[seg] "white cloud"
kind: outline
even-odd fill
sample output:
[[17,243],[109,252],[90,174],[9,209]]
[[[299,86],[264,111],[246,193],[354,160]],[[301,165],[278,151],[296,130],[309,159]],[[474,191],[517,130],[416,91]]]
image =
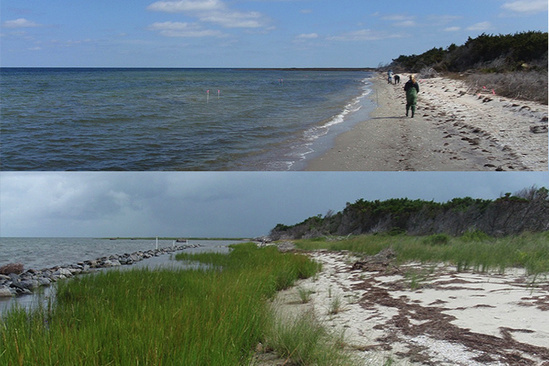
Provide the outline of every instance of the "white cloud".
[[492,28],[492,24],[490,22],[486,21],[484,22],[480,22],[475,24],[468,27],[467,30],[474,31],[484,31],[489,29]]
[[404,21],[395,23],[394,25],[400,27],[413,27],[417,25],[417,23],[415,21],[411,20],[406,20]]
[[159,1],[149,5],[148,10],[156,11],[169,12],[173,13],[191,11],[208,11],[222,9],[224,8],[224,4],[217,0],[201,0],[195,1],[183,0],[181,1]]
[[406,15],[395,14],[391,15],[383,16],[380,18],[383,20],[391,21],[395,21],[394,26],[401,27],[413,27],[417,25],[418,24],[414,21],[415,17]]
[[200,21],[215,23],[227,28],[258,28],[264,25],[261,19],[262,17],[260,13],[256,12],[252,12],[244,13],[227,11],[229,12],[215,11],[203,15],[199,17]]
[[368,29],[356,30],[358,31],[349,32],[336,36],[329,37],[328,40],[345,41],[370,41],[386,39],[395,38],[401,38],[402,36],[398,34],[389,34],[385,32],[372,30]]
[[252,11],[246,12],[242,12],[229,9],[226,4],[219,0],[183,0],[179,1],[159,1],[149,5],[148,10],[175,13],[185,13],[190,16],[197,17],[200,21],[213,23],[228,28],[257,28],[266,26],[267,21],[263,15],[258,12]]
[[19,18],[15,20],[10,20],[6,21],[3,23],[3,27],[8,28],[27,28],[40,27],[41,25],[34,22],[26,19],[24,18]]
[[547,12],[548,8],[548,4],[547,0],[517,0],[519,1],[507,2],[501,6],[503,8],[514,12],[523,13],[528,13]]
[[444,31],[449,32],[454,32],[459,31],[462,29],[459,27],[455,26],[453,27],[449,27],[444,29]]
[[222,32],[214,30],[202,29],[199,25],[195,24],[191,24],[183,22],[174,22],[168,21],[166,22],[156,22],[150,25],[147,29],[154,31],[158,31],[162,35],[168,37],[181,37],[185,38],[208,37],[223,37],[224,35]]
[[394,14],[396,15],[392,15],[384,16],[382,18],[383,20],[400,21],[404,21],[413,19],[413,17],[404,15],[400,15]]
[[299,34],[297,37],[296,35],[296,39],[315,39],[319,37],[317,33],[310,33],[306,34]]

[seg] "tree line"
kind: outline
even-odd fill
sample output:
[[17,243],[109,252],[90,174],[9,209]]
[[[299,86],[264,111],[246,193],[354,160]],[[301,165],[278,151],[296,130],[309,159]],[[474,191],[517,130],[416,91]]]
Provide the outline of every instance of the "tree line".
[[520,71],[525,69],[542,71],[547,70],[548,48],[548,32],[530,31],[504,35],[489,35],[484,33],[475,38],[469,37],[465,44],[458,46],[453,44],[445,48],[434,48],[419,55],[402,55],[392,61],[389,66],[396,69],[402,69],[408,72],[420,72],[426,68],[432,68],[438,71],[462,72],[471,69],[491,72]]
[[314,216],[294,225],[277,224],[271,231],[269,236],[273,240],[311,238],[326,236],[339,236],[378,233],[421,235],[427,235],[443,233],[455,236],[472,231],[479,231],[492,236],[501,236],[517,234],[527,231],[536,232],[549,230],[549,189],[532,187],[513,194],[507,193],[494,200],[487,199],[455,198],[445,203],[405,198],[369,201],[360,199],[353,203],[348,203],[342,211],[335,213],[331,211],[324,215]]

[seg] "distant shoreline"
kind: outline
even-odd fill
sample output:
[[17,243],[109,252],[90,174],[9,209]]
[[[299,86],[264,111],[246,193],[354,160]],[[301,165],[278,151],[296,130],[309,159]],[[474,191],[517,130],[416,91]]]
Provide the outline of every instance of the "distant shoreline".
[[337,67],[312,67],[298,68],[294,67],[288,68],[279,67],[268,68],[256,67],[258,68],[250,67],[119,67],[115,66],[111,67],[102,67],[70,66],[66,67],[62,66],[0,66],[0,69],[115,69],[138,70],[156,69],[160,70],[197,69],[217,69],[240,70],[260,70],[271,71],[275,70],[284,71],[344,71],[357,72],[355,71],[374,72],[379,70],[376,68],[359,68]]
[[[178,240],[182,239],[191,240],[197,240],[220,241],[225,241],[229,240],[234,241],[254,240],[249,238],[212,238],[190,237],[158,237],[158,241],[159,240]],[[107,240],[156,240],[157,237],[102,237],[98,239]]]
[[232,69],[253,70],[269,70],[292,71],[349,71],[353,72],[360,71],[369,72],[373,72],[379,70],[376,68],[342,68],[336,67],[332,68],[328,67],[324,68],[297,68],[291,67],[293,68],[234,68]]

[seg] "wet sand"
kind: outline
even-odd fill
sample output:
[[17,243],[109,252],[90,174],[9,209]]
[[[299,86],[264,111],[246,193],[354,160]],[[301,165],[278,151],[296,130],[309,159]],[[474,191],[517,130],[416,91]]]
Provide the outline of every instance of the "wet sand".
[[377,106],[368,120],[360,123],[351,130],[337,137],[334,146],[325,154],[311,161],[305,170],[314,171],[548,171],[548,143],[547,122],[548,110],[546,105],[501,97],[489,90],[472,90],[461,81],[441,77],[419,80],[420,90],[415,118],[405,117],[405,98],[403,88],[406,77],[401,75],[402,82],[398,85],[388,84],[383,74],[374,76],[372,97]]

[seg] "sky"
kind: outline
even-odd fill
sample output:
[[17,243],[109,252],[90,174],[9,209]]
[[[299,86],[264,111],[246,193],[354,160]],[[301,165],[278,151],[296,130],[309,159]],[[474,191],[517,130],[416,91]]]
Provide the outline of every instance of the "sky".
[[420,54],[434,47],[447,47],[454,43],[458,45],[481,34],[506,34],[527,31],[548,31],[548,0],[394,0],[390,1],[360,0],[187,0],[172,1],[135,0],[2,0],[0,4],[0,66],[57,67],[376,67],[402,55]]
[[[0,66],[41,67],[376,67],[402,55],[419,54],[434,47],[446,47],[454,43],[458,45],[481,34],[505,34],[534,30],[548,31],[548,0],[401,0],[383,1],[361,0],[194,0],[168,1],[140,0],[0,0]],[[315,215],[342,210],[346,203],[362,198],[369,200],[407,197],[445,202],[455,197],[496,198],[506,192],[514,192],[534,185],[549,187],[549,173],[421,173],[377,172],[323,173],[301,172],[179,172],[175,173],[57,172],[0,172],[0,236],[198,236],[245,237],[265,235],[278,223],[293,224]]]
[[9,237],[229,237],[253,237],[265,235],[279,223],[292,225],[312,216],[341,211],[347,202],[353,203],[360,199],[370,200],[396,198],[424,199],[445,202],[457,197],[495,199],[508,192],[515,193],[528,187],[549,188],[549,172],[259,172],[1,172],[0,177],[0,236]]

